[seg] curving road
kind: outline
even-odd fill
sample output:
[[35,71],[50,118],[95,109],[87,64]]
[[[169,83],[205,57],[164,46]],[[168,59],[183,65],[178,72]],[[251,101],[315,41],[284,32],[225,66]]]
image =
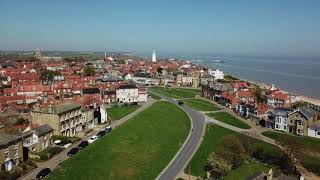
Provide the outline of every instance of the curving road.
[[186,112],[187,112],[191,119],[192,123],[192,129],[186,141],[183,146],[179,151],[174,158],[169,164],[159,175],[156,179],[159,180],[173,180],[178,176],[181,171],[183,171],[189,161],[197,149],[198,145],[202,140],[202,138],[205,126],[205,116],[199,112],[192,109],[184,105],[180,106],[178,105],[177,101],[170,98],[162,95],[153,91],[152,92],[152,93],[163,98],[164,99],[177,105]]

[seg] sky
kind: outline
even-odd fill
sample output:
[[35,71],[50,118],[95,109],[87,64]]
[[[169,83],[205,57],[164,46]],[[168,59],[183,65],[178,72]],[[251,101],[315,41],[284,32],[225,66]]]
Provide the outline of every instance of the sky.
[[180,53],[234,54],[255,55],[289,56],[320,57],[320,0],[205,0],[191,1],[165,0],[158,1],[148,0],[143,1],[135,0],[66,0],[56,0],[52,1],[40,0],[0,0],[0,49],[7,50],[32,50],[36,48],[41,48],[45,50],[106,51],[150,52],[154,49],[161,52]]

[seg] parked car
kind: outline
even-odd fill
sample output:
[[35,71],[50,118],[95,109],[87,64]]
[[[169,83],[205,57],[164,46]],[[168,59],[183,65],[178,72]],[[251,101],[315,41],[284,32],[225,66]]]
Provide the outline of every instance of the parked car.
[[108,126],[103,129],[106,133],[108,133],[112,130],[111,126]]
[[51,172],[50,168],[45,168],[40,171],[39,172],[36,177],[37,180],[43,179],[44,178],[50,174]]
[[78,151],[79,150],[83,149],[89,145],[88,141],[83,141],[78,145],[77,149],[78,147]]
[[181,107],[184,103],[182,101],[178,101],[178,103]]
[[91,137],[88,141],[89,145],[90,144],[97,140],[98,138],[99,137],[95,135]]
[[78,148],[73,148],[66,154],[69,156],[71,156],[77,153],[78,152]]
[[106,133],[106,132],[102,130],[97,133],[97,137],[99,138],[103,137]]

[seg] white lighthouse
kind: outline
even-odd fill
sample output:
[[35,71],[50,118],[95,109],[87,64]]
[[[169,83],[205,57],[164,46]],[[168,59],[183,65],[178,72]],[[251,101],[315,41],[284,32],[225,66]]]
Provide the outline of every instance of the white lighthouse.
[[156,52],[157,51],[153,50],[152,55],[152,62],[156,62]]

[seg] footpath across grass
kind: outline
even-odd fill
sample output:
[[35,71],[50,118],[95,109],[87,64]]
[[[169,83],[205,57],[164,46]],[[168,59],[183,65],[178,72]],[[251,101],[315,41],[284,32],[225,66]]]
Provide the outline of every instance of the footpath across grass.
[[213,104],[207,101],[200,99],[183,99],[182,101],[188,106],[196,110],[201,111],[216,111],[221,109],[217,107]]
[[293,138],[299,142],[302,146],[303,151],[304,153],[302,156],[301,160],[301,164],[308,170],[320,176],[320,139],[304,136],[297,136],[278,132],[270,131],[266,131],[261,134],[265,136],[275,140],[279,140],[280,138],[281,137],[286,136],[290,138]]
[[62,167],[54,171],[48,178],[50,180],[85,180],[89,179],[102,180],[107,179],[112,180],[127,179],[125,180],[148,179],[155,179],[158,175],[168,164],[181,147],[188,135],[190,128],[190,120],[187,114],[182,110],[176,106],[168,102],[161,101],[154,103],[151,107],[140,113],[124,124],[115,129],[109,134],[98,140],[86,148],[62,163]]
[[247,124],[243,122],[239,119],[233,116],[226,112],[219,112],[215,113],[209,113],[205,114],[208,115],[208,116],[213,118],[217,120],[233,126],[244,129],[249,129],[252,127]]
[[142,106],[138,105],[127,105],[129,106],[117,107],[112,107],[107,109],[108,119],[110,119],[112,121],[118,120],[130,114],[135,111],[140,107]]
[[177,99],[186,98],[194,98],[198,93],[192,91],[184,90],[176,88],[172,88],[154,87],[150,87],[149,89],[164,95],[169,97]]
[[[251,138],[239,133],[222,127],[217,125],[208,125],[206,128],[205,136],[199,148],[187,166],[186,165],[185,173],[189,174],[189,167],[190,169],[190,174],[194,176],[201,177],[205,177],[206,173],[204,169],[208,157],[211,152],[215,151],[218,146],[223,138],[228,135],[232,135],[237,137],[244,142],[250,139],[250,145],[254,148],[260,148],[263,153],[271,159],[280,159],[282,154],[281,150],[277,147],[273,145]],[[236,173],[241,170],[242,176],[250,176],[252,171],[252,167],[243,165],[240,170],[238,168],[233,170],[228,173],[231,174]],[[263,168],[266,166],[262,164],[257,164],[258,168]],[[243,179],[241,178],[235,178],[238,179]]]

